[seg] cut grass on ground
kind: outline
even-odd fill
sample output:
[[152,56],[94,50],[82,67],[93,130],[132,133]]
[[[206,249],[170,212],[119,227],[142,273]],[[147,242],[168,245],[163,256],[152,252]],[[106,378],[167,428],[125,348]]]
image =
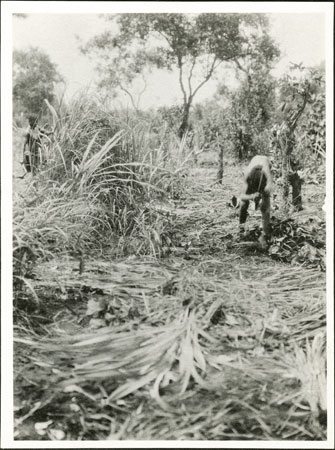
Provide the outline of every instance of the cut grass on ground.
[[[226,207],[229,198],[240,189],[235,180],[238,168],[230,170],[223,187],[215,184],[215,169],[194,169],[189,189],[171,212],[175,219],[173,247],[169,256],[162,259],[135,257],[113,261],[106,253],[100,260],[86,257],[85,271],[79,275],[77,262],[66,256],[36,267],[32,286],[41,301],[35,312],[21,313],[15,333],[15,375],[16,439],[52,439],[54,435],[71,440],[137,439],[226,440],[326,440],[325,277],[321,271],[275,261],[268,255],[231,246],[236,236],[236,213]],[[34,315],[47,317],[50,322],[32,331]],[[250,226],[261,219],[251,215]],[[49,422],[42,431],[37,425]]]

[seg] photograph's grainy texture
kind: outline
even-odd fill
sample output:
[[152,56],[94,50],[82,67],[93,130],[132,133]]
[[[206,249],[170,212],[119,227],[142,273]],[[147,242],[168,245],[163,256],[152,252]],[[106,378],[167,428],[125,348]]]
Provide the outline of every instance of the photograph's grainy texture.
[[34,14],[13,14],[13,75],[13,311],[14,333],[14,439],[18,441],[193,440],[226,441],[323,441],[327,439],[326,325],[326,196],[325,37],[324,14],[239,13],[208,13]]

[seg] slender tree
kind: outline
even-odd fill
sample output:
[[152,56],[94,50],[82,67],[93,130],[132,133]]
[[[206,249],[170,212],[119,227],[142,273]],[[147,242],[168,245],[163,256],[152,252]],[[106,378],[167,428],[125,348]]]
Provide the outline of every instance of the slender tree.
[[183,112],[178,136],[182,137],[189,127],[190,110],[194,99],[198,92],[217,72],[219,67],[225,62],[232,62],[240,64],[245,57],[253,58],[265,49],[271,57],[270,47],[275,52],[276,47],[267,33],[268,25],[268,20],[265,15],[257,14],[163,14],[124,14],[112,16],[105,16],[107,20],[114,22],[116,32],[108,31],[92,39],[82,49],[85,53],[94,54],[100,58],[99,70],[102,77],[101,83],[105,85],[114,84],[125,90],[127,85],[146,70],[154,68],[162,68],[170,70],[176,70],[183,99]]
[[290,186],[292,187],[292,204],[295,209],[302,210],[302,197],[301,193],[302,181],[299,172],[302,168],[301,159],[295,150],[296,142],[296,138],[295,133],[298,123],[306,109],[307,105],[314,105],[318,106],[318,89],[323,80],[319,72],[314,70],[308,70],[300,64],[293,64],[291,67],[291,72],[283,77],[280,81],[280,112],[281,124],[277,131],[275,142],[280,152],[282,183],[282,198],[285,212],[287,212],[289,204],[288,201]]

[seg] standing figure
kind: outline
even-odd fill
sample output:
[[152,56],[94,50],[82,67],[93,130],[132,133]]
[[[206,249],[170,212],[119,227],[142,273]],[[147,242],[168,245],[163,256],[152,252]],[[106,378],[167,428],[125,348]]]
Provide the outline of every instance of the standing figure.
[[255,208],[258,209],[259,203],[262,216],[262,234],[259,241],[263,249],[267,249],[267,241],[271,238],[270,221],[270,198],[272,187],[272,178],[269,159],[265,156],[261,155],[256,155],[250,162],[245,172],[244,185],[244,189],[240,198],[241,202],[240,206],[239,221],[240,232],[244,232],[244,228],[248,213],[248,209],[250,200],[255,201]]
[[48,132],[38,126],[38,115],[31,115],[28,117],[29,127],[25,136],[23,151],[23,162],[26,170],[34,175],[36,173],[37,167],[41,164],[42,160],[42,142],[41,137],[50,135],[53,132]]

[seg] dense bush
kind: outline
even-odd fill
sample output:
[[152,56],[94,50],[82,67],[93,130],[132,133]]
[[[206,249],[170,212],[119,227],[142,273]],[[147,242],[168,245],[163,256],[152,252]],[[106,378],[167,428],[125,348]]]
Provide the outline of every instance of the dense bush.
[[[52,257],[57,253],[65,251],[78,257],[87,251],[114,246],[114,254],[137,253],[157,255],[163,253],[169,244],[169,218],[155,209],[155,199],[179,197],[184,188],[185,180],[182,175],[189,159],[185,146],[174,136],[166,137],[166,124],[154,130],[155,117],[149,114],[130,114],[126,111],[108,111],[101,105],[82,96],[72,101],[59,115],[49,103],[50,125],[54,131],[50,139],[46,138],[42,148],[45,162],[35,177],[31,179],[24,194],[16,199],[14,206],[14,273],[17,280],[29,278],[35,260]],[[168,162],[162,148],[164,144],[169,152]]]
[[226,143],[228,119],[227,110],[223,108],[213,101],[202,104],[196,104],[191,117],[198,137],[199,146],[203,151],[212,150],[217,150]]
[[313,105],[308,105],[306,112],[299,125],[297,131],[301,147],[301,155],[304,156],[308,159],[313,156],[322,161],[326,153],[326,126],[325,103],[325,91],[315,93],[312,97]]
[[248,77],[237,90],[230,93],[229,124],[228,130],[230,139],[234,146],[236,155],[241,160],[244,158],[253,156],[260,153],[268,154],[268,131],[272,124],[274,107],[274,89],[275,85],[274,81],[269,74],[262,71],[255,71],[252,76]]

